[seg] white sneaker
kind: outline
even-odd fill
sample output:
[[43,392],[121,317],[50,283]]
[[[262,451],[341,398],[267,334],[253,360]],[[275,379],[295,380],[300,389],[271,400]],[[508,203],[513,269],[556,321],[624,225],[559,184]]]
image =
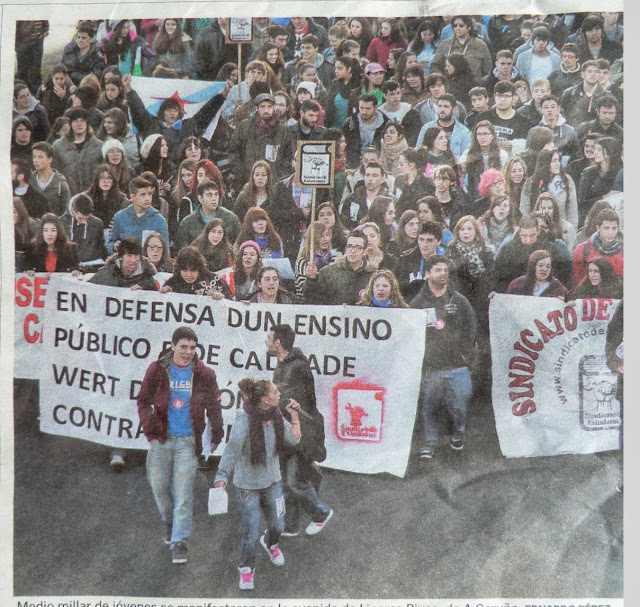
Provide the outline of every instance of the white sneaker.
[[239,589],[244,590],[250,590],[254,589],[254,570],[248,567],[242,567],[238,569],[240,576],[239,585]]
[[319,533],[326,525],[333,515],[333,510],[330,510],[328,515],[324,521],[320,522],[310,522],[305,531],[306,535],[315,535]]
[[120,455],[113,455],[110,464],[113,471],[117,472],[121,472],[125,466],[124,458]]
[[283,554],[280,549],[278,543],[270,547],[266,545],[266,534],[263,534],[260,539],[260,543],[268,554],[272,563],[277,566],[281,566],[285,564],[285,559]]

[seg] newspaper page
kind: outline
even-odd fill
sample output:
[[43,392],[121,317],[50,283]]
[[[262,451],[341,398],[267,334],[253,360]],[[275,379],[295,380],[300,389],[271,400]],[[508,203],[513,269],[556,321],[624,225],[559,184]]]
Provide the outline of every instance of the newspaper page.
[[[2,604],[15,607],[620,607],[633,602],[634,523],[623,525],[623,495],[633,497],[636,483],[622,484],[622,396],[617,389],[619,372],[607,365],[607,331],[622,294],[557,299],[506,295],[506,287],[484,308],[485,327],[476,322],[478,339],[469,338],[471,323],[446,346],[441,337],[464,306],[458,298],[443,309],[377,310],[296,298],[296,305],[205,300],[203,296],[94,286],[88,282],[100,263],[83,275],[58,274],[62,249],[47,248],[44,227],[64,225],[64,220],[34,221],[43,209],[68,216],[72,231],[89,214],[76,211],[70,197],[86,191],[96,195],[110,150],[136,175],[171,158],[170,172],[158,170],[155,181],[178,220],[201,212],[196,162],[208,156],[223,184],[214,187],[230,211],[259,159],[292,197],[295,226],[293,255],[267,260],[264,268],[288,259],[298,276],[297,247],[301,247],[310,214],[328,200],[334,214],[356,225],[368,221],[367,167],[359,159],[367,143],[376,148],[385,187],[395,204],[407,193],[397,145],[363,121],[371,103],[383,123],[393,119],[403,150],[422,150],[426,163],[421,168],[427,184],[439,174],[435,136],[447,135],[446,160],[456,171],[451,190],[467,192],[470,205],[490,188],[480,183],[490,158],[475,145],[481,169],[474,186],[468,147],[473,148],[475,87],[485,87],[487,105],[477,113],[492,116],[498,169],[509,181],[505,168],[511,155],[531,159],[531,129],[552,130],[559,175],[573,175],[574,198],[582,205],[581,177],[591,164],[583,138],[606,123],[610,140],[601,144],[598,165],[622,169],[623,27],[632,28],[637,11],[617,1],[69,2],[2,4],[0,102],[5,143],[0,148],[5,177],[0,182],[6,200],[14,196],[14,224],[6,204],[2,208],[2,356],[0,381],[8,403],[1,423]],[[273,325],[291,325],[315,383],[317,408],[322,414],[326,456],[318,456],[304,474],[283,468],[284,495],[276,477],[254,490],[228,479],[228,513],[208,515],[209,490],[223,475],[250,400],[237,385],[242,377],[270,381],[281,362],[273,348]],[[216,373],[224,424],[217,439],[211,420],[204,431],[186,424],[191,447],[202,443],[200,458],[189,449],[186,469],[177,458],[162,469],[171,479],[154,477],[159,449],[177,437],[163,435],[159,442],[137,412],[145,374],[181,324],[198,335],[197,357]],[[263,135],[245,124],[266,124],[249,83],[261,79],[246,67],[255,60],[268,63],[267,105],[284,89],[292,106],[282,131],[310,138],[314,128],[336,128],[346,136],[346,161],[337,162],[331,190],[301,188],[290,177],[286,140],[269,142],[254,158],[252,144]],[[500,120],[494,88],[501,79],[518,84],[512,102],[525,135]],[[616,212],[619,246],[593,256],[619,255],[621,275],[622,187],[608,185],[596,195]],[[407,280],[407,305],[436,281],[432,268],[420,261]],[[568,259],[569,273],[582,263],[585,281],[594,265],[575,241],[553,248]],[[610,76],[581,90],[586,57],[607,58]],[[196,390],[195,370],[185,397],[171,369],[171,400],[195,404],[216,395]],[[110,249],[87,259],[106,259],[120,239],[112,212],[99,239]],[[529,184],[571,199],[567,179]],[[442,428],[436,443],[425,403],[436,398]],[[630,429],[638,415],[628,406],[625,418],[629,462],[637,448]],[[336,264],[349,263],[361,236],[346,238]],[[602,25],[597,40],[580,25],[592,11]],[[220,267],[220,280],[241,292],[234,267]],[[627,97],[626,141],[634,144],[633,106]],[[124,132],[109,135],[104,120],[123,116]],[[356,65],[360,78],[339,84],[340,69]],[[513,73],[500,77],[497,53],[512,59]],[[161,288],[172,269],[158,267],[150,289]],[[254,449],[253,434],[237,447],[237,459]],[[182,199],[170,198],[174,188],[193,205],[181,218]],[[20,240],[20,207],[27,216],[27,238]],[[206,119],[210,101],[223,91],[226,97]],[[42,268],[30,264],[39,243],[43,248]],[[104,73],[119,67],[108,96]],[[323,126],[303,122],[305,112],[320,116]],[[115,210],[137,212],[127,196]],[[534,158],[525,178],[542,175]],[[190,148],[178,150],[188,134],[197,138]],[[465,397],[464,420],[458,407],[446,407]],[[597,105],[598,96],[614,97],[614,103]],[[358,299],[368,296],[366,286],[355,290]],[[573,231],[583,227],[582,206]],[[625,187],[635,194],[636,184],[628,178]],[[115,184],[121,173],[107,167]],[[595,63],[598,78],[608,65]],[[446,363],[459,354],[464,365]]]

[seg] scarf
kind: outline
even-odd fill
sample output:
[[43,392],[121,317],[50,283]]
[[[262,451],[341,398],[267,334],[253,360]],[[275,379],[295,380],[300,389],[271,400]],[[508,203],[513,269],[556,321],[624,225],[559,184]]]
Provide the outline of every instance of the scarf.
[[491,215],[486,225],[490,243],[495,246],[497,246],[511,233],[511,228],[508,221],[506,220],[499,224],[493,215]]
[[260,135],[265,135],[269,133],[278,123],[278,119],[275,115],[269,120],[265,122],[256,113],[255,120],[256,127]]
[[597,233],[592,236],[592,242],[595,249],[599,253],[604,257],[612,256],[617,254],[623,249],[623,240],[621,234],[618,233],[615,240],[609,244],[604,243],[600,238],[599,233]]
[[327,251],[322,253],[316,252],[314,254],[314,264],[320,269],[330,264],[333,257],[331,251]]
[[385,170],[392,173],[396,170],[399,156],[409,148],[406,138],[403,137],[398,143],[389,145],[382,141],[381,148],[381,153]]
[[480,255],[482,251],[482,247],[476,243],[466,244],[459,241],[456,244],[456,248],[465,260],[468,271],[471,276],[478,276],[485,271],[485,267]]
[[391,306],[391,299],[390,299],[385,302],[378,301],[373,295],[371,301],[372,306],[376,307],[385,308],[390,308]]
[[267,410],[264,410],[246,401],[243,406],[244,411],[248,414],[249,418],[251,455],[250,460],[252,465],[257,465],[266,466],[266,452],[263,422],[273,421],[276,439],[276,454],[279,456],[283,454],[285,449],[284,438],[284,423],[282,415],[278,407],[273,407]]

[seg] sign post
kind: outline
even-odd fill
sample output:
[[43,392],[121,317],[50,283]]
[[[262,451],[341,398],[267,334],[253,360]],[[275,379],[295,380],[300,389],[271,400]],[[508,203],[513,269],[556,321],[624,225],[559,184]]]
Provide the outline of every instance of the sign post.
[[252,18],[246,17],[233,17],[228,19],[228,26],[225,33],[225,44],[236,44],[238,49],[238,60],[237,64],[238,70],[238,87],[242,81],[242,45],[253,43],[253,26]]
[[313,221],[315,217],[316,193],[316,188],[333,188],[335,167],[336,150],[335,141],[298,141],[296,161],[296,178],[301,187],[310,187],[312,191],[311,219],[310,258],[309,262],[313,263],[314,249]]

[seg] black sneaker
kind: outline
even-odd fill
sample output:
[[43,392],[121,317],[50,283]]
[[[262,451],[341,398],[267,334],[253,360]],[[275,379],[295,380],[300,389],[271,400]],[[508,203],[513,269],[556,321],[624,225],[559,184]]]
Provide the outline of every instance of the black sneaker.
[[463,437],[460,435],[454,435],[449,438],[449,443],[452,449],[456,451],[460,451],[463,450],[464,446]]
[[174,544],[171,550],[172,554],[172,562],[175,564],[182,564],[187,562],[187,545],[183,542],[178,542]]
[[165,528],[164,538],[164,543],[170,546],[172,534],[172,525],[167,524]]

